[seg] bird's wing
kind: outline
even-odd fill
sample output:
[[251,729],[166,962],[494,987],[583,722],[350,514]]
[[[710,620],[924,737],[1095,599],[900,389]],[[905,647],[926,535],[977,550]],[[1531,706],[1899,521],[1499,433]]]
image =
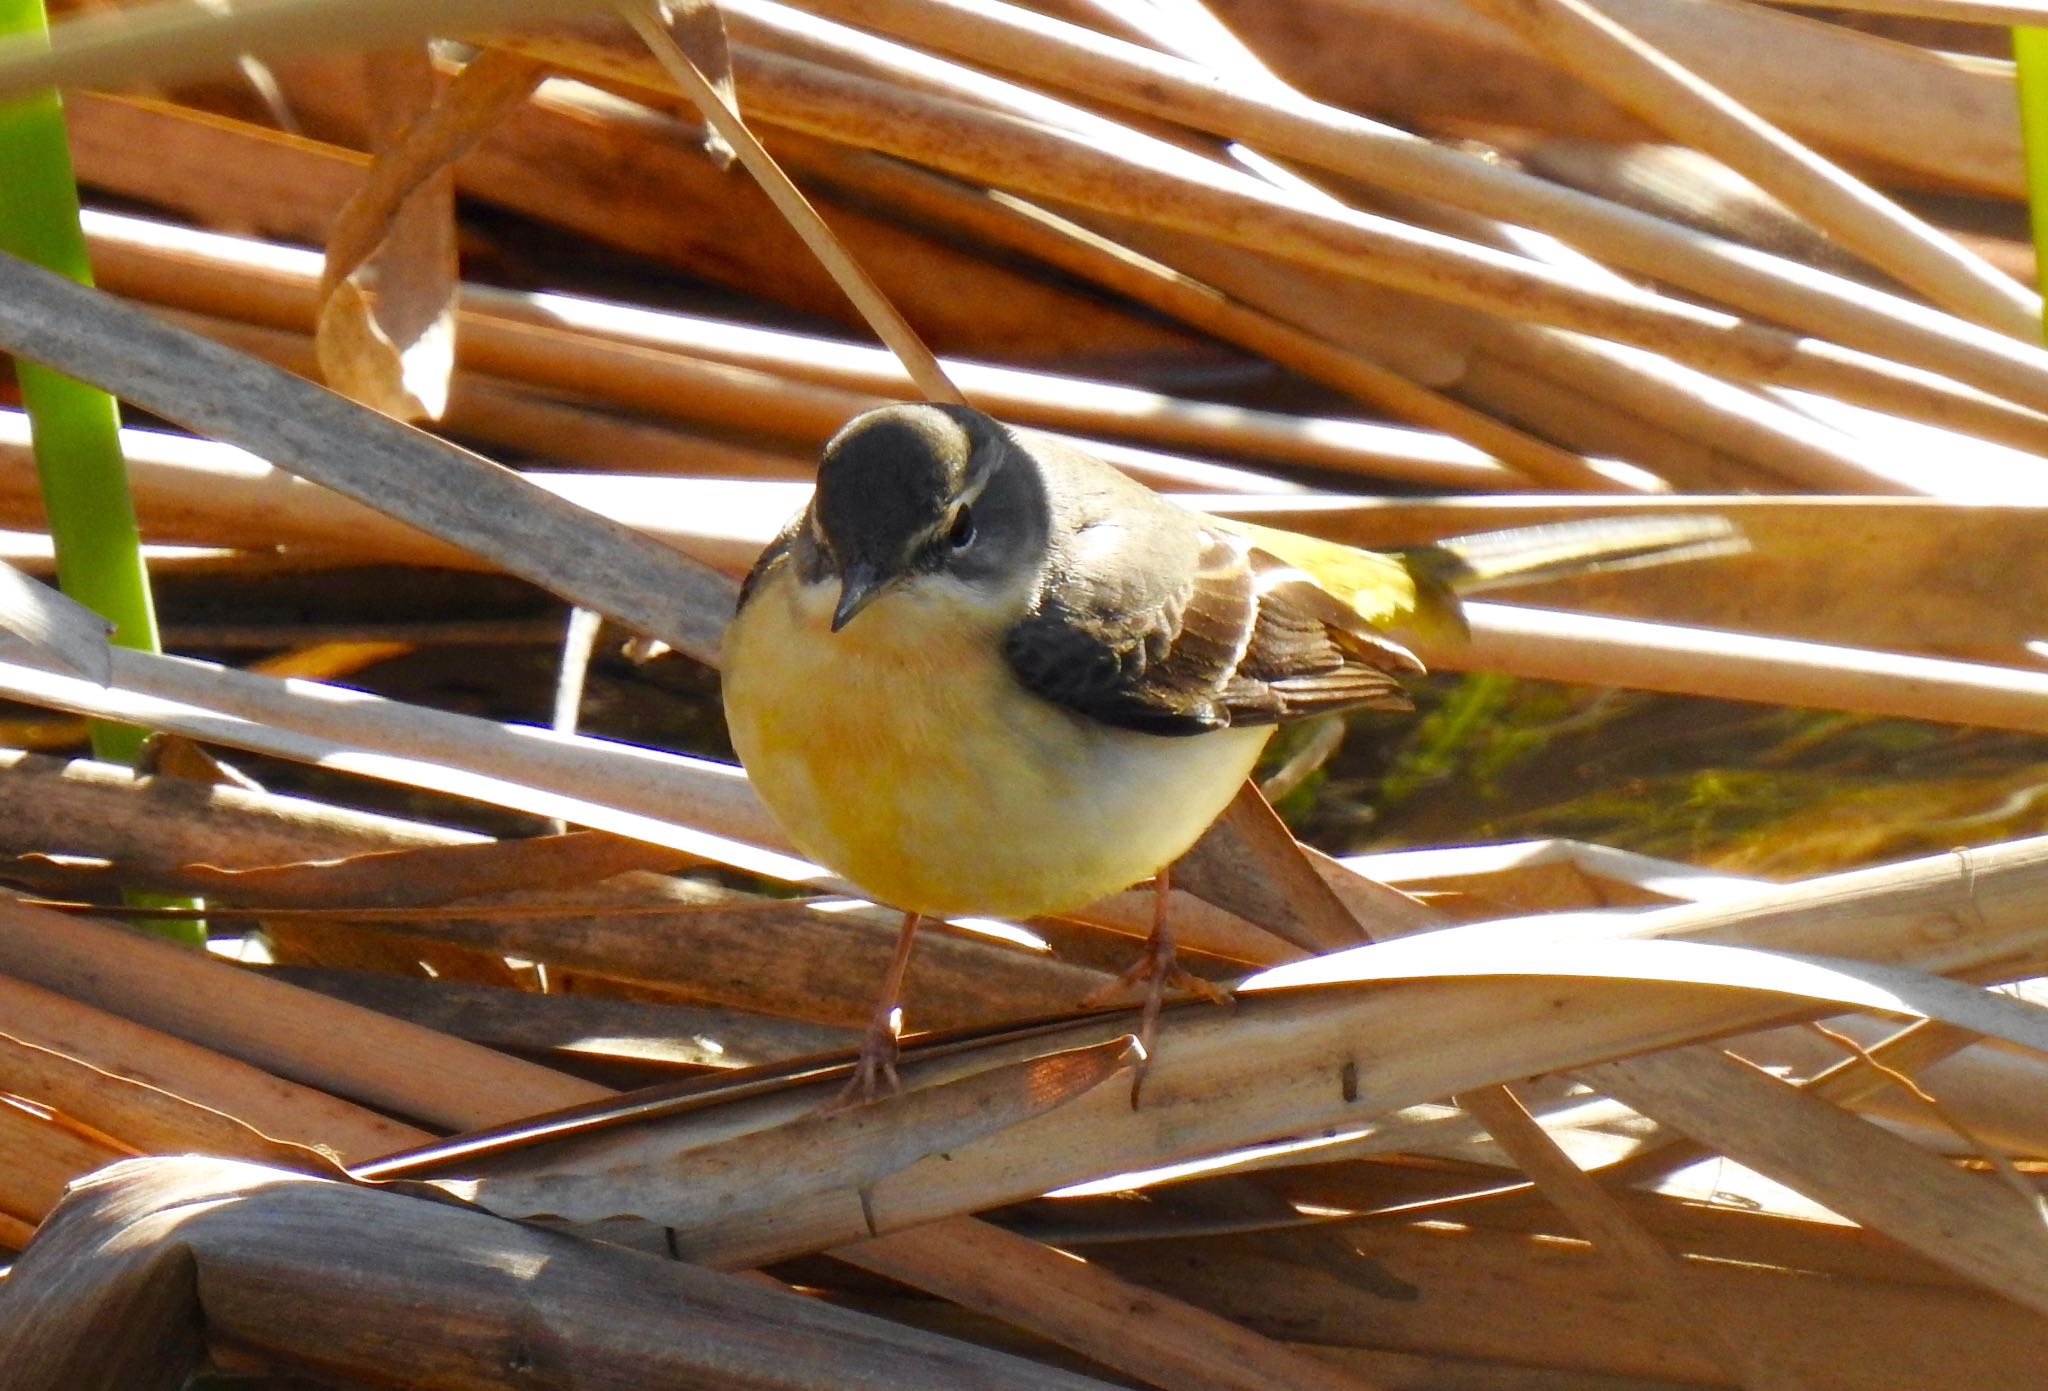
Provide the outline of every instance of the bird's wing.
[[1105,723],[1158,734],[1194,734],[1234,725],[1258,725],[1351,707],[1407,708],[1398,673],[1421,671],[1420,661],[1289,564],[1230,531],[1203,525],[1187,512],[1122,511],[1099,528],[1138,532],[1089,545],[1087,524],[1048,570],[1037,605],[1006,634],[1006,656],[1020,681],[1049,700]]
[[742,582],[737,597],[737,606],[744,607],[771,573],[789,558],[807,520],[807,513],[799,513],[784,525],[780,533],[765,547]]

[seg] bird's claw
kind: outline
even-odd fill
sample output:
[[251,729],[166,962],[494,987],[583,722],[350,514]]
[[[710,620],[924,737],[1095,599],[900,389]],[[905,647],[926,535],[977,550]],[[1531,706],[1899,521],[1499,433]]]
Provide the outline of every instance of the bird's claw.
[[844,1088],[822,1108],[822,1114],[835,1114],[899,1095],[903,1089],[897,1069],[900,1048],[894,1023],[885,1016],[877,1016],[865,1033],[853,1071]]

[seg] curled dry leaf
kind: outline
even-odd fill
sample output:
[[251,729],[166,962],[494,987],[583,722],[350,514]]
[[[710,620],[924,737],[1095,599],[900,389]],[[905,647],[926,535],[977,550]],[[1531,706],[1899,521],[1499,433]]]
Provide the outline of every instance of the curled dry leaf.
[[[732,60],[724,16],[715,0],[657,0],[653,12],[677,47],[701,73],[720,102],[737,112],[738,106],[732,70]],[[704,135],[704,149],[721,168],[729,168],[738,153],[716,125],[707,123]]]
[[[456,265],[451,164],[539,85],[548,70],[535,60],[487,49],[436,92],[431,58],[423,51],[394,51],[366,59],[367,84],[378,129],[376,158],[329,231],[314,338],[323,376],[338,390],[391,416],[440,419],[446,409],[454,360]],[[365,272],[373,273],[377,292],[373,301],[364,291]]]
[[[442,161],[403,181],[408,190],[384,210],[374,229],[374,253],[331,242],[314,337],[323,378],[336,390],[399,419],[439,419],[446,407],[454,354],[454,293],[457,279],[453,176]],[[390,157],[405,161],[409,129],[423,121],[436,103],[436,79],[431,58],[423,48],[393,50],[364,60],[376,119],[378,161]],[[376,280],[375,299],[366,292],[364,270]],[[353,229],[344,219],[336,232]]]

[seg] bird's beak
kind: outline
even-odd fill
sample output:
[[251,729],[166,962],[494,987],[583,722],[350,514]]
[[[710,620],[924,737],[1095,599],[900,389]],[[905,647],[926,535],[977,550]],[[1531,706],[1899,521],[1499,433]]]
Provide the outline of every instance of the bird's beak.
[[886,589],[889,579],[869,563],[855,562],[846,566],[841,575],[841,586],[839,599],[834,611],[831,626],[832,632],[838,632]]

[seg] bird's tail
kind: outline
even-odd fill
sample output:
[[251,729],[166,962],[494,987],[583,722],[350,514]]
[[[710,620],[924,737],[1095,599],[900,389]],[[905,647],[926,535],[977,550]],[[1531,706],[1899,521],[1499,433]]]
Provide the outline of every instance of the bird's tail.
[[1461,596],[1516,583],[1533,583],[1590,573],[1738,553],[1748,548],[1739,531],[1727,520],[1713,515],[1686,514],[1585,519],[1477,533],[1397,552],[1373,551],[1236,520],[1213,519],[1215,524],[1248,537],[1262,549],[1300,569],[1376,627],[1425,639],[1462,637],[1466,630],[1459,603]]

